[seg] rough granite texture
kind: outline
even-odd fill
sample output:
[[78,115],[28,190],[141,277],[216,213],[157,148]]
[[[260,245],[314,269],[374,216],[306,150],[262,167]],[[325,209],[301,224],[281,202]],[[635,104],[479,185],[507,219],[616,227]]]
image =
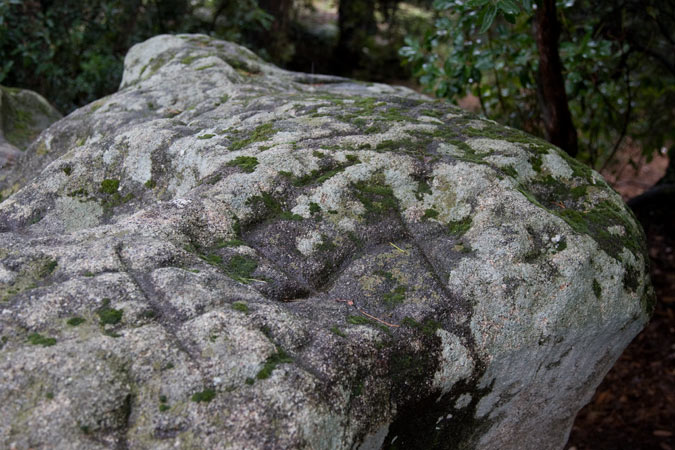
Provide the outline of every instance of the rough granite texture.
[[4,184],[20,188],[0,206],[0,448],[41,448],[416,449],[554,449],[563,447],[574,417],[628,343],[647,322],[654,299],[646,270],[643,231],[618,196],[599,175],[545,142],[401,88],[284,71],[270,65],[240,46],[199,35],[157,36],[129,50],[120,91],[77,110],[42,133]]

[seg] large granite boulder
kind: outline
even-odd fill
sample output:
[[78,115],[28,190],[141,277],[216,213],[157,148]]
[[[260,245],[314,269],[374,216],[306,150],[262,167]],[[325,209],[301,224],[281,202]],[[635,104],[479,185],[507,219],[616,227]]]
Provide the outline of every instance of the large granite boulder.
[[14,192],[20,186],[16,185],[13,189],[6,182],[9,174],[17,170],[17,162],[22,159],[23,153],[41,132],[53,123],[61,118],[61,114],[42,97],[38,93],[24,89],[4,87],[0,85],[0,199]]
[[618,196],[600,176],[545,142],[401,88],[283,71],[264,62],[243,47],[197,35],[158,36],[130,49],[120,91],[80,109],[53,125],[32,144],[34,160],[10,181],[23,187],[0,204],[0,448],[106,448],[355,449],[398,448],[555,449],[564,445],[574,417],[627,344],[646,323],[652,304],[642,231]]

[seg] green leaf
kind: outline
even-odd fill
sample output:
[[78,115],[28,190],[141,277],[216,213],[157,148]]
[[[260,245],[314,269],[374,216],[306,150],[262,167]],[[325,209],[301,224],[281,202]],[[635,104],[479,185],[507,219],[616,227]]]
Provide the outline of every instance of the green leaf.
[[516,16],[512,14],[504,13],[504,16],[505,20],[511,24],[515,24],[516,22]]
[[515,0],[499,0],[497,3],[497,7],[501,10],[506,14],[515,16],[521,11],[518,5]]
[[496,16],[497,12],[497,6],[489,4],[485,6],[481,11],[479,19],[480,27],[479,33],[484,33],[489,29],[493,22]]
[[435,9],[440,11],[449,9],[455,6],[454,1],[446,0],[435,0],[433,4],[434,9]]
[[524,9],[527,13],[531,13],[532,11],[532,4],[531,0],[522,0],[522,4]]
[[490,1],[488,0],[471,0],[467,3],[467,7],[472,8],[477,8],[481,7],[485,5]]

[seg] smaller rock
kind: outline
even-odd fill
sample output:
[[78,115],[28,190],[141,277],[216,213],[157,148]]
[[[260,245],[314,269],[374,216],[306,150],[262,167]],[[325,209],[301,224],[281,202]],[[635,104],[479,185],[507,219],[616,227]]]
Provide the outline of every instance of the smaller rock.
[[10,178],[17,175],[13,173],[19,165],[19,160],[24,152],[43,130],[63,116],[39,94],[29,90],[0,86],[0,201],[10,195],[13,190],[5,189],[12,184]]
[[63,116],[45,99],[37,93],[29,90],[0,86],[0,154],[4,155],[6,142],[16,149],[24,151],[40,133]]

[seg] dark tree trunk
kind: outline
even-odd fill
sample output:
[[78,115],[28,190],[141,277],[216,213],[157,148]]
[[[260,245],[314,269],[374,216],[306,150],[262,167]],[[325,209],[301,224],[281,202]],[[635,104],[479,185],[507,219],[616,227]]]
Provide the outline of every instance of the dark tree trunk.
[[368,42],[371,36],[375,34],[377,30],[374,11],[375,7],[375,1],[371,0],[340,0],[339,4],[338,13],[339,40],[335,52],[335,72],[343,74],[350,74],[350,72],[362,65],[365,59],[362,49]]
[[271,26],[274,33],[287,33],[290,23],[293,1],[291,0],[259,0],[258,4],[261,8],[274,17],[274,21]]
[[572,156],[576,156],[578,149],[577,135],[569,109],[563,76],[563,68],[558,49],[558,44],[560,33],[560,25],[558,21],[555,0],[539,0],[534,16],[536,41],[539,54],[538,96],[547,138],[550,142],[564,150]]

